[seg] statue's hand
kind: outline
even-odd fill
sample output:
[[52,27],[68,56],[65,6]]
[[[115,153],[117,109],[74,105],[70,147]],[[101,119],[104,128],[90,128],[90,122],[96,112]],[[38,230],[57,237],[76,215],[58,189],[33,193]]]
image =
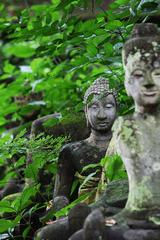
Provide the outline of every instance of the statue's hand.
[[53,201],[53,207],[56,212],[67,206],[69,204],[69,200],[64,196],[58,196],[54,198]]

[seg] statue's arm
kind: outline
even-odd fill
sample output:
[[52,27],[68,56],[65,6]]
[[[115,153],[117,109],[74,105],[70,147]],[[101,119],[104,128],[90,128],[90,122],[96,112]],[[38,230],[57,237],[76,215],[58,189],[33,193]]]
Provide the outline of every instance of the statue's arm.
[[[119,120],[116,120],[112,128],[113,134],[112,138],[107,149],[106,154],[105,156],[108,157],[108,156],[112,156],[116,154],[117,154],[117,149],[116,144],[118,135],[119,125]],[[106,188],[106,184],[107,180],[105,175],[106,163],[102,168],[102,172],[100,180],[97,188],[96,199],[97,200],[99,199],[103,192],[104,192]]]
[[[56,177],[55,185],[54,189],[53,202],[54,207],[57,210],[63,207],[69,203],[70,195],[72,184],[74,180],[74,176],[75,172],[74,166],[72,160],[72,155],[70,147],[69,148],[67,144],[66,146],[63,147],[59,155],[58,164],[58,171]],[[59,205],[59,207],[57,206],[55,205]]]
[[122,127],[124,123],[123,117],[118,117],[115,121],[112,128],[113,135],[107,150],[106,152],[106,156],[112,156],[116,154],[118,154],[118,144],[117,144],[119,140],[119,136],[121,132],[122,128]]

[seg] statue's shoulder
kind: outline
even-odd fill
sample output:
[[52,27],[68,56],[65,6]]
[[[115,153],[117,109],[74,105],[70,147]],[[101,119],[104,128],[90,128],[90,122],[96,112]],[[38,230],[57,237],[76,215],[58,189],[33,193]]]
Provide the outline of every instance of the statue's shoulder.
[[127,115],[123,116],[119,116],[115,121],[112,128],[114,134],[115,133],[119,133],[123,127],[124,126],[128,126],[132,125],[133,121],[134,121],[132,115]]
[[73,142],[65,144],[61,149],[59,155],[58,163],[61,164],[69,166],[74,160],[76,155],[80,153],[82,144],[81,142],[83,141],[78,141],[80,142]]
[[122,118],[121,116],[117,118],[114,123],[112,127],[113,134],[118,133],[120,130],[122,126],[124,121],[123,116]]
[[112,129],[113,135],[107,150],[106,154],[107,156],[111,156],[115,154],[117,154],[117,145],[119,137],[124,131],[125,128],[127,127],[127,128],[132,125],[132,116],[128,115],[124,116],[119,116],[115,121],[112,127]]
[[82,141],[72,142],[68,143],[64,145],[61,149],[61,152],[64,152],[72,154],[73,153],[76,151],[79,151],[77,150],[81,149],[81,147],[85,144],[84,140],[80,140]]
[[31,135],[37,135],[45,131],[44,126],[44,124],[48,122],[49,121],[53,120],[58,119],[62,116],[61,115],[60,113],[55,113],[53,114],[47,115],[37,119],[33,121],[31,128]]
[[70,161],[72,157],[71,144],[72,143],[68,143],[64,145],[63,145],[61,149],[60,149],[58,161],[58,164],[67,165],[69,165]]

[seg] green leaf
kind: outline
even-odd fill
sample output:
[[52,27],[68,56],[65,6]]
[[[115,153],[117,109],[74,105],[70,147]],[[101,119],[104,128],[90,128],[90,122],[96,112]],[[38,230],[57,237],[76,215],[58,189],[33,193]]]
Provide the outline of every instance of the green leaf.
[[98,25],[95,20],[96,19],[91,19],[93,20],[89,20],[84,22],[80,22],[78,26],[77,25],[77,30],[78,32],[82,32],[86,35],[88,36],[89,33],[89,38],[91,33],[94,34],[95,29],[97,29]]
[[105,29],[108,30],[114,30],[122,26],[122,22],[118,20],[114,20],[112,21],[107,23]]
[[58,10],[60,10],[66,7],[72,3],[76,3],[79,1],[68,0],[64,0],[66,1],[60,1],[59,5],[55,8]]
[[120,4],[118,5],[123,5],[129,3],[129,0],[116,0],[116,3]]
[[4,117],[0,116],[0,126],[3,126],[7,121]]
[[1,233],[5,232],[9,230],[9,228],[12,228],[14,224],[13,224],[12,220],[0,219],[0,233]]
[[127,176],[121,157],[117,155],[112,155],[114,156],[108,156],[106,157],[105,170],[106,178],[111,181],[114,180],[120,179],[127,178]]
[[6,60],[4,67],[4,69],[3,69],[5,73],[10,73],[10,74],[14,72],[15,68],[15,66],[11,64],[7,61]]
[[110,56],[113,54],[113,45],[112,44],[108,42],[109,43],[105,43],[104,45],[105,55],[109,57]]
[[47,165],[46,169],[50,171],[49,172],[55,175],[57,172],[57,164],[55,164],[52,162],[51,164]]
[[20,43],[9,45],[5,47],[5,52],[9,55],[13,55],[20,58],[27,58],[33,56],[35,53],[35,48],[32,47],[31,44],[27,43],[23,42],[25,43],[21,42],[23,43]]
[[88,45],[87,48],[87,52],[90,57],[95,57],[93,56],[97,55],[98,51],[96,47],[93,45]]
[[72,195],[77,188],[79,184],[79,180],[77,179],[75,179],[72,185],[71,191],[70,195]]
[[55,7],[59,5],[57,4],[60,4],[61,0],[51,0],[51,1],[54,7],[55,5]]
[[82,171],[83,172],[84,172],[91,168],[96,168],[101,165],[99,164],[101,163],[93,163],[95,164],[90,164],[84,167]]
[[26,239],[28,234],[31,229],[31,226],[28,226],[28,228],[27,226],[23,232],[22,237],[23,235],[23,239]]
[[37,73],[41,71],[42,71],[43,67],[44,69],[44,64],[45,60],[42,58],[35,58],[31,63],[31,67],[34,73],[35,72],[36,73],[37,71]]
[[57,219],[57,217],[66,216],[71,208],[72,208],[79,203],[82,202],[89,197],[92,193],[93,192],[88,192],[90,193],[86,193],[82,195],[70,204],[64,208],[54,214],[56,217]]
[[25,170],[25,177],[28,178],[33,179],[35,181],[39,180],[38,179],[38,172],[40,167],[40,165],[38,169],[37,164],[33,163],[30,163]]
[[0,3],[0,10],[1,12],[4,8],[5,7],[4,4]]
[[38,185],[36,186],[32,186],[25,188],[21,194],[22,195],[20,195],[14,200],[12,204],[13,208],[14,208],[18,211],[16,212],[21,211],[25,208],[25,207],[29,205],[31,201],[31,197],[35,196],[38,190]]
[[97,173],[97,171],[90,173],[84,180],[83,182],[80,186],[79,190],[83,188],[87,182],[88,183],[91,179],[92,182],[93,175],[94,177]]
[[15,162],[14,167],[17,168],[21,167],[22,166],[26,163],[26,158],[23,156]]
[[11,203],[9,201],[5,200],[1,200],[0,203],[0,211],[1,215],[3,213],[11,213],[15,212],[15,210],[12,206],[11,208]]
[[107,37],[108,39],[109,34],[106,33],[106,34],[99,36],[95,36],[93,40],[93,44],[96,46],[103,42]]

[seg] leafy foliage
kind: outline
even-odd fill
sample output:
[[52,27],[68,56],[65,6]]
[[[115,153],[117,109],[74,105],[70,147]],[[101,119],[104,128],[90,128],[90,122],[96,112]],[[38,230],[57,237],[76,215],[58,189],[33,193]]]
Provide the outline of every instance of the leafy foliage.
[[115,155],[111,156],[107,156],[103,159],[102,160],[101,162],[105,169],[105,172],[106,178],[109,182],[110,181],[126,178],[127,178],[127,174],[124,167],[122,160],[118,155]]
[[[11,178],[18,178],[24,182],[24,179],[28,178],[32,181],[32,185],[27,186],[23,189],[22,193],[13,194],[5,198],[0,201],[0,208],[1,218],[0,233],[7,231],[14,228],[24,217],[26,213],[28,206],[32,206],[30,210],[30,214],[42,207],[40,203],[33,205],[33,199],[41,190],[41,184],[39,180],[39,172],[41,168],[43,171],[47,171],[54,176],[56,172],[57,166],[57,160],[59,151],[62,146],[68,139],[67,137],[63,137],[53,138],[53,136],[47,136],[45,137],[43,133],[28,140],[25,136],[26,130],[22,131],[14,138],[9,134],[4,136],[0,141],[0,160],[1,158],[0,166],[4,167],[6,160],[11,164],[7,164],[7,175],[1,176],[0,185],[3,188]],[[29,151],[29,156],[32,155],[32,162],[25,167],[27,160],[28,153]],[[12,221],[4,218],[7,213],[12,213]],[[46,193],[50,196],[52,192],[51,189],[46,187]],[[17,161],[14,161],[15,154],[19,156]],[[26,222],[26,227],[29,226],[30,222]],[[49,201],[47,197],[46,202]],[[46,204],[45,202],[42,204]]]

